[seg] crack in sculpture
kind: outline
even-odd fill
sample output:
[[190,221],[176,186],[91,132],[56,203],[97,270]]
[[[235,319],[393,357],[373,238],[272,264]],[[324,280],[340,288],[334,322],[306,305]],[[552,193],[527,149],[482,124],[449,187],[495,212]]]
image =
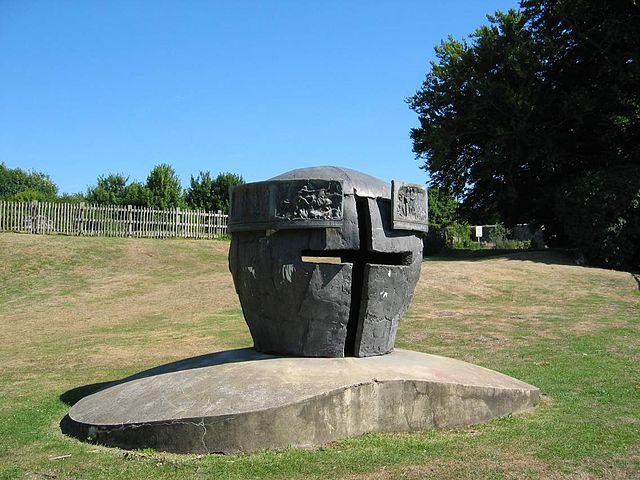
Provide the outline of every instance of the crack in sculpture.
[[413,257],[412,252],[385,253],[372,251],[371,236],[367,234],[371,229],[370,213],[367,199],[355,195],[360,248],[356,250],[324,250],[318,251],[304,250],[301,256],[310,257],[335,257],[340,258],[342,263],[349,263],[353,265],[351,285],[351,297],[349,317],[344,347],[344,356],[354,356],[356,348],[356,335],[360,325],[362,301],[362,296],[364,285],[364,270],[366,264],[391,265],[410,265]]

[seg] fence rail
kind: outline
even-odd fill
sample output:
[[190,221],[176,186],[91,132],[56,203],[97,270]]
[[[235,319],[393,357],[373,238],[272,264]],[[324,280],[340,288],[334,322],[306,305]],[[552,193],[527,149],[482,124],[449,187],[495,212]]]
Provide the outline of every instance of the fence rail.
[[83,203],[23,202],[0,201],[0,231],[8,231],[38,234],[51,234],[156,238],[215,238],[227,233],[228,216],[219,212],[210,212],[178,209],[162,210],[134,206],[96,205]]

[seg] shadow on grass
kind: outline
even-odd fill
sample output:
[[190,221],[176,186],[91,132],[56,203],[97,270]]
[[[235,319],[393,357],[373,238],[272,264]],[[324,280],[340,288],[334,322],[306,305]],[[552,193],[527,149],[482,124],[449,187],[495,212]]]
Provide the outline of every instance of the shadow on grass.
[[96,383],[80,386],[67,391],[60,395],[59,399],[69,406],[72,406],[82,399],[105,388],[121,384],[140,379],[163,374],[230,363],[234,363],[250,361],[275,359],[279,357],[258,352],[252,348],[241,348],[227,351],[217,352],[189,358],[154,367],[135,374],[120,380]]
[[[602,268],[607,269],[607,267],[589,264],[579,260],[579,254],[576,250],[566,249],[520,250],[500,250],[496,249],[476,250],[456,249],[442,252],[436,255],[430,255],[423,258],[424,261],[443,261],[447,262],[464,261],[481,261],[489,259],[502,259],[520,261],[528,261],[550,265],[556,265],[577,266],[591,268]],[[633,278],[637,284],[638,290],[640,290],[640,272],[631,271],[624,269],[616,269],[609,267],[608,269],[629,273]]]
[[92,394],[108,386],[113,384],[115,382],[101,382],[77,387],[67,391],[60,395],[60,400],[69,406],[73,406],[76,403],[83,398]]
[[505,250],[495,249],[469,250],[457,249],[443,252],[439,254],[425,257],[425,261],[480,261],[488,259],[496,259],[500,258],[510,260],[529,261],[551,265],[569,265],[576,266],[575,252],[567,250],[554,249],[534,250]]

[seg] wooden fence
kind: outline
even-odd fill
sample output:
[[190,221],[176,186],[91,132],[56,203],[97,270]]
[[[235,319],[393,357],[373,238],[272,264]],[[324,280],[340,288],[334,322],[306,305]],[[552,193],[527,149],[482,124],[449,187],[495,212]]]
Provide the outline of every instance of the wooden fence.
[[227,233],[228,216],[219,212],[210,212],[178,209],[162,210],[133,206],[95,205],[82,203],[22,202],[0,201],[0,231],[7,231],[40,234],[51,234],[159,238],[177,237],[182,238],[215,238]]

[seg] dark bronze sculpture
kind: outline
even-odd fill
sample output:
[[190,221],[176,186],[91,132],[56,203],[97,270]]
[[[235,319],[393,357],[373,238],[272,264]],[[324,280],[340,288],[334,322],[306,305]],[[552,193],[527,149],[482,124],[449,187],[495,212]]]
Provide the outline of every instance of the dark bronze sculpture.
[[[302,356],[361,357],[385,354],[393,349],[398,324],[407,309],[420,273],[422,257],[422,241],[419,234],[427,229],[427,200],[425,187],[394,181],[391,186],[375,178],[353,170],[334,167],[316,167],[291,171],[265,182],[250,183],[232,189],[229,227],[232,237],[229,262],[235,285],[256,349],[262,352]],[[326,257],[333,257],[336,263],[325,263]]]

